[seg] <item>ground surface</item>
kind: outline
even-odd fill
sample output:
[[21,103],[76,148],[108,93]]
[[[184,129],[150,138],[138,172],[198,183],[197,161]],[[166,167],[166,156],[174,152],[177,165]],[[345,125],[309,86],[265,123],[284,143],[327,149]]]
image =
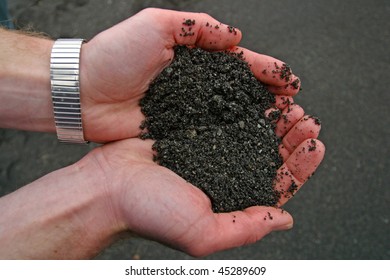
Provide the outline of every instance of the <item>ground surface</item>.
[[[12,15],[23,25],[28,24],[55,37],[79,36],[87,38],[148,6],[207,12],[223,22],[239,27],[245,33],[241,46],[277,57],[289,63],[302,80],[304,89],[296,100],[308,113],[318,115],[322,121],[322,132],[320,137],[327,146],[327,154],[317,173],[285,208],[295,217],[295,226],[291,231],[274,233],[256,244],[210,255],[207,259],[390,259],[390,208],[389,171],[390,107],[389,87],[390,57],[388,51],[390,43],[390,2],[385,0],[362,1],[356,0],[338,1],[334,0],[308,1],[289,0],[275,1],[133,1],[43,0],[39,1],[13,0],[10,4]],[[92,147],[58,146],[55,136],[7,130],[0,130],[0,195],[5,194],[53,170],[76,161]],[[113,245],[98,257],[102,259],[127,259],[137,257],[144,259],[189,259],[187,255],[150,241],[139,239],[131,239]]]

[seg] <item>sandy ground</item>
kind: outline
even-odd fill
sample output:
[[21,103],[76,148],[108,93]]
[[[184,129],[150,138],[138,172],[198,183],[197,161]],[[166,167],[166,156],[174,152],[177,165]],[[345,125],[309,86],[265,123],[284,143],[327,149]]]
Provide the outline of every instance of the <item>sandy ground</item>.
[[[295,227],[290,231],[273,233],[255,244],[210,255],[205,259],[390,259],[390,210],[389,171],[390,107],[389,86],[390,58],[388,50],[390,43],[390,2],[385,0],[362,1],[339,1],[333,0],[309,1],[289,0],[273,1],[257,0],[243,1],[138,1],[110,0],[100,1],[78,0],[12,0],[9,5],[13,16],[19,26],[29,26],[55,37],[77,37],[90,38],[99,32],[149,6],[209,13],[221,21],[238,27],[245,33],[241,46],[277,57],[289,63],[302,80],[304,89],[295,100],[305,108],[307,113],[319,116],[323,122],[321,138],[328,148],[325,160],[315,175],[285,208],[295,217]],[[93,148],[57,145],[56,136],[0,129],[0,195],[6,194],[51,171],[74,162]],[[117,242],[101,254],[99,259],[189,259],[187,255],[154,242],[138,238]]]

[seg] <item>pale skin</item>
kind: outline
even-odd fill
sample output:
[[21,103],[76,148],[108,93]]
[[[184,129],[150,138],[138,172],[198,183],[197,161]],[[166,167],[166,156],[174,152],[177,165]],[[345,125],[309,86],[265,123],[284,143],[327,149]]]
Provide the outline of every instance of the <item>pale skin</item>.
[[[147,89],[150,82],[173,59],[173,48],[176,44],[195,46],[214,51],[228,49],[238,52],[242,51],[254,74],[277,95],[275,107],[282,111],[291,106],[296,106],[288,112],[289,123],[277,121],[276,133],[283,139],[280,150],[284,163],[279,172],[289,172],[291,176],[275,179],[275,189],[287,191],[292,179],[299,189],[317,168],[324,155],[325,147],[317,138],[321,127],[310,118],[305,118],[303,109],[297,105],[289,105],[285,100],[293,101],[292,97],[298,92],[299,87],[290,84],[297,79],[291,72],[288,80],[275,73],[284,62],[236,46],[241,39],[241,31],[230,32],[230,28],[207,15],[152,9],[148,9],[99,34],[83,46],[81,52],[81,99],[85,136],[87,140],[104,143],[111,142],[95,149],[73,165],[55,171],[0,199],[0,259],[72,259],[91,258],[118,238],[129,233],[152,239],[195,256],[203,256],[222,250],[256,242],[272,231],[290,229],[294,223],[291,215],[277,207],[254,206],[241,211],[217,214],[212,212],[210,202],[205,194],[172,172],[153,161],[152,140],[144,141],[137,138],[143,118],[138,103]],[[49,60],[53,41],[0,30],[0,59],[2,67],[0,71],[0,127],[47,132],[55,132],[50,92]],[[183,37],[183,22],[187,19],[196,20],[190,31],[195,34]],[[284,205],[291,197],[282,196],[278,206]],[[316,149],[309,152],[313,140],[316,144]],[[218,28],[210,29],[207,23]],[[264,219],[269,213],[273,218]]]

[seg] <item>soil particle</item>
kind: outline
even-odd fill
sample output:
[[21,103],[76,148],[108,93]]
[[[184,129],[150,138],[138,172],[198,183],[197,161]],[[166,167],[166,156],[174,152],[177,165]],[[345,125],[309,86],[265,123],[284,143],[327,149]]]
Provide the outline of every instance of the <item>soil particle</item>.
[[280,79],[284,80],[283,79],[287,82],[289,82],[292,74],[292,71],[290,66],[284,63],[280,67],[276,62],[274,63],[275,69],[276,70],[272,70],[272,73],[279,74],[280,78]]
[[267,218],[271,220],[275,219],[274,218],[269,211],[268,213],[267,211],[267,215],[264,217],[264,221],[268,219]]
[[300,84],[300,81],[297,77],[291,84],[291,85],[294,89],[298,89]]
[[308,150],[311,151],[315,151],[316,149],[316,142],[313,138],[310,142],[311,146],[308,147]]
[[281,116],[281,112],[278,110],[274,110],[276,111],[272,111],[269,115],[268,117],[270,121],[275,121],[279,120],[279,119]]
[[195,35],[195,32],[192,31],[192,26],[195,25],[195,20],[191,19],[182,19],[185,20],[181,23],[189,29],[187,31],[183,26],[181,29],[182,33],[180,33],[180,36],[184,37],[191,36]]
[[274,190],[274,180],[277,170],[283,163],[278,151],[279,139],[274,132],[274,124],[265,116],[265,112],[275,101],[274,96],[256,79],[243,59],[243,54],[236,54],[225,52],[207,52],[196,48],[176,47],[174,61],[155,80],[140,103],[146,121],[140,126],[145,129],[141,137],[155,140],[153,148],[156,152],[155,160],[161,165],[170,169],[207,194],[211,200],[214,212],[227,212],[244,209],[256,205],[275,206],[280,197],[280,193]]
[[290,99],[283,96],[281,98],[283,102],[282,103],[286,105],[286,104],[289,105],[291,104]]
[[183,25],[190,26],[196,25],[195,24],[195,20],[193,19],[194,20],[188,19],[184,19]]
[[228,28],[229,32],[235,34],[233,35],[237,35],[237,33],[236,28],[232,26],[228,26]]
[[292,181],[290,186],[289,187],[287,191],[288,192],[292,195],[294,195],[298,188],[298,185],[293,181]]
[[319,126],[320,124],[321,126],[321,121],[318,117],[314,116],[311,116],[310,114],[309,118],[313,119],[315,124]]

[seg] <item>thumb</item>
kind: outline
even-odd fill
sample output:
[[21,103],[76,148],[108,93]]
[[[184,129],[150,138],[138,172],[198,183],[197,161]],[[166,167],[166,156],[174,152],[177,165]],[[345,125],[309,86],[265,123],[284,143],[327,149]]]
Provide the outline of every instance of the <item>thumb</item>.
[[254,243],[273,231],[292,229],[293,224],[293,220],[292,216],[281,208],[258,206],[253,206],[242,211],[238,211],[227,213],[223,213],[215,214],[215,221],[214,226],[210,226],[209,229],[205,230],[201,238],[201,242],[196,245],[189,253],[195,256],[204,256],[219,251]]

